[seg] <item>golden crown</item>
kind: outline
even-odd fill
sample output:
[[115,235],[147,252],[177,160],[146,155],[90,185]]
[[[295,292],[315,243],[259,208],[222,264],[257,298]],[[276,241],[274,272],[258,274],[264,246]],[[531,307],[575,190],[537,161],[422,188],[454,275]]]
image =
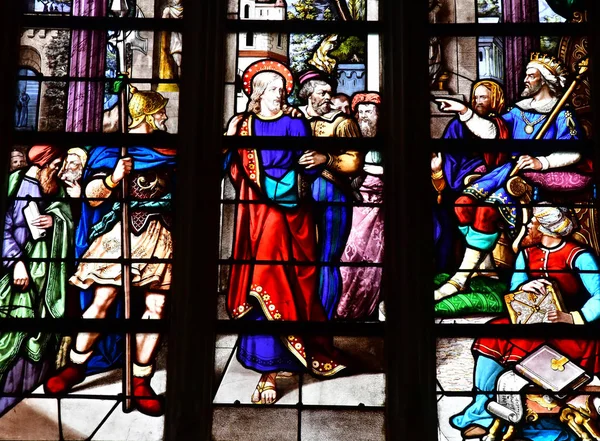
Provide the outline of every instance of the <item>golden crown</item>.
[[530,57],[530,61],[535,62],[541,64],[549,70],[553,75],[558,76],[564,75],[566,70],[562,62],[554,57],[543,53],[533,52]]

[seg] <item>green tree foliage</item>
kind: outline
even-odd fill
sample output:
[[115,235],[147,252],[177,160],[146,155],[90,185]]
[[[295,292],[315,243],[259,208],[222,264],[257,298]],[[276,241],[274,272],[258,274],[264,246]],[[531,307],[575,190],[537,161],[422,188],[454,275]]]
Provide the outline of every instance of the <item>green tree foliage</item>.
[[477,4],[479,16],[484,17],[499,17],[501,14],[500,8],[500,4],[499,0],[477,0]]
[[330,8],[329,7],[325,9],[324,14],[324,20],[327,21],[332,21],[334,20],[334,16]]
[[293,5],[296,10],[296,14],[288,10],[287,16],[288,20],[313,20],[317,19],[318,15],[318,10],[315,5],[315,0],[300,0]]
[[[48,82],[43,98],[47,109],[47,126],[44,130],[63,130],[64,118],[66,107],[66,82],[54,82]],[[53,36],[50,42],[46,48],[47,66],[51,76],[66,76],[70,53],[70,32],[67,30],[59,30],[56,36]]]
[[354,36],[350,36],[339,44],[338,48],[331,52],[330,55],[336,59],[340,63],[364,63],[366,52],[366,43],[358,37]]

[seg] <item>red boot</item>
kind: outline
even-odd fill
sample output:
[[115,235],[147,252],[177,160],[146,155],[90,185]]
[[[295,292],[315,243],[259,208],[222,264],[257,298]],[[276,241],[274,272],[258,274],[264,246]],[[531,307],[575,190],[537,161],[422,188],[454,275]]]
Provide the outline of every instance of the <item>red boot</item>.
[[[133,376],[133,388],[134,402],[137,409],[142,413],[149,416],[161,416],[164,412],[161,400],[158,397],[150,385],[150,376],[144,377],[139,377]],[[139,397],[150,397],[148,398],[137,398]]]
[[68,392],[76,385],[82,382],[86,377],[85,372],[86,368],[86,364],[76,364],[71,362],[66,365],[53,376],[48,379],[44,385],[44,389],[47,394],[63,394]]

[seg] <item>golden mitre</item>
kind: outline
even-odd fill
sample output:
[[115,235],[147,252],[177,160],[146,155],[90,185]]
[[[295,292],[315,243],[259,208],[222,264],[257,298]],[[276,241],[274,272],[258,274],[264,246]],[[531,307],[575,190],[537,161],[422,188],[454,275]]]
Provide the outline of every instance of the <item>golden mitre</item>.
[[552,56],[543,53],[533,52],[530,58],[530,62],[536,63],[541,65],[548,69],[553,75],[557,76],[561,76],[566,74],[566,69],[562,62]]

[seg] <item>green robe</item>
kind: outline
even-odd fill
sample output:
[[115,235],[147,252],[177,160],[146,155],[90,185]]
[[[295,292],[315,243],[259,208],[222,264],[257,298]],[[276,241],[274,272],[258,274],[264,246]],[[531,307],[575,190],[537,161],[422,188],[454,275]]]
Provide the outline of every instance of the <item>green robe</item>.
[[[16,291],[12,286],[13,270],[9,270],[0,280],[0,319],[7,317],[14,318],[58,318],[64,316],[67,281],[67,262],[54,262],[49,259],[66,259],[73,248],[73,221],[69,204],[61,201],[50,203],[44,213],[53,216],[52,234],[45,238],[37,241],[30,241],[26,244],[24,258],[41,258],[50,260],[39,262],[31,262],[27,265],[30,279],[28,288],[23,291]],[[58,336],[54,334],[37,332],[13,331],[0,334],[0,381],[17,356],[22,356],[34,362],[40,361],[47,347],[57,348]],[[9,175],[8,192],[9,197],[16,194],[21,184],[25,170],[20,170]],[[62,198],[66,196],[61,186],[56,198]]]

